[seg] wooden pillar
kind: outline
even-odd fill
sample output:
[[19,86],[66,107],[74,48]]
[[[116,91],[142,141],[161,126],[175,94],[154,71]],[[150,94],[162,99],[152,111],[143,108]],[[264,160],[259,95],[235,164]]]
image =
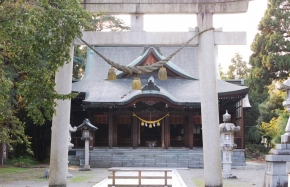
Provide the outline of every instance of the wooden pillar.
[[165,124],[165,120],[162,120],[161,127],[161,147],[164,148],[165,148],[165,139],[164,130]]
[[[170,127],[169,118],[168,116],[164,118],[164,140],[165,142],[164,141],[165,146],[164,144],[165,149],[168,149],[170,146]],[[169,112],[168,111],[167,107],[166,109],[165,107],[165,113]]]
[[[133,149],[136,149],[137,147],[138,142],[138,138],[137,123],[137,117],[135,116],[131,117],[133,118],[132,122],[133,120],[131,131],[132,139],[131,137],[132,145]],[[136,111],[137,111],[135,107],[134,110],[133,110],[136,115]]]
[[113,116],[113,147],[117,147],[117,117],[115,116]]
[[111,107],[109,110],[109,121],[108,136],[108,147],[111,148],[113,147],[113,129],[114,131],[113,126],[113,110]]
[[191,110],[189,111],[188,120],[188,126],[189,124],[188,129],[188,141],[189,149],[193,149],[194,144],[193,140],[194,141],[193,126],[193,111]]
[[185,116],[184,119],[184,132],[183,130],[184,134],[183,133],[184,137],[184,146],[187,147],[189,146],[188,137],[188,133],[189,123],[188,116]]

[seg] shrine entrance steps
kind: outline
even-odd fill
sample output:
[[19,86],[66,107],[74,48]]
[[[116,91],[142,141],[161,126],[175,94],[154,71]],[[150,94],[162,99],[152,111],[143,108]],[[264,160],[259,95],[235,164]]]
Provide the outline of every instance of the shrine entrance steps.
[[[147,147],[134,149],[130,148],[115,148],[115,147],[111,149],[103,147],[96,147],[90,151],[90,163],[91,168],[99,168],[122,167],[155,167],[182,168],[203,168],[203,149],[201,148],[187,149],[189,148],[172,148],[166,149],[155,147]],[[84,149],[74,149],[69,152],[69,164],[74,165],[84,165]],[[245,165],[244,150],[241,152],[235,150],[232,155],[233,165]]]

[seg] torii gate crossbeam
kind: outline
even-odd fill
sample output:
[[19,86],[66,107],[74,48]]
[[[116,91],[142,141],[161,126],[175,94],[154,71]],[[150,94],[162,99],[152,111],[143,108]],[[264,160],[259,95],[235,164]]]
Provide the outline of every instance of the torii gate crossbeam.
[[[164,33],[147,33],[143,32],[143,18],[142,14],[192,14],[196,13],[199,32],[213,27],[213,14],[218,13],[237,13],[246,12],[248,7],[248,0],[121,0],[84,0],[83,5],[86,9],[93,12],[104,11],[108,14],[132,14],[130,22],[136,24],[131,26],[131,32],[117,33],[84,33],[84,38],[89,44],[106,46],[115,45],[146,45],[150,44],[161,45],[181,45],[196,33],[193,32],[183,33],[170,33],[170,37]],[[241,32],[235,33],[231,32],[227,33],[219,31],[210,30],[200,35],[198,39],[192,41],[191,45],[198,45],[198,56],[200,80],[200,91],[202,115],[204,151],[204,174],[206,187],[218,187],[222,186],[221,154],[219,143],[219,129],[218,102],[216,85],[215,54],[214,45],[241,45],[246,44],[246,34]],[[56,106],[56,116],[53,118],[50,169],[50,175],[49,186],[66,187],[67,157],[62,150],[67,150],[69,141],[65,141],[69,131],[69,112],[63,112],[70,110],[69,104],[65,104],[66,107]],[[61,67],[57,73],[56,80],[56,85],[71,85],[71,79],[64,78],[72,75],[66,69],[72,69],[72,66],[66,66]],[[64,86],[56,86],[56,91],[63,93]],[[74,44],[81,44],[80,41],[75,40]],[[70,92],[66,88],[65,93]]]

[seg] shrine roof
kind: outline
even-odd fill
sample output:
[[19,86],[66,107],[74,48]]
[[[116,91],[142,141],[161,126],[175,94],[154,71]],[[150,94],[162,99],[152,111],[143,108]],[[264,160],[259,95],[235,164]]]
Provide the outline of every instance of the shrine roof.
[[[161,91],[151,90],[132,90],[132,81],[134,77],[131,76],[111,81],[106,80],[108,71],[110,67],[106,62],[89,49],[88,51],[86,69],[84,78],[78,82],[73,83],[72,90],[74,92],[82,92],[86,94],[83,104],[98,105],[124,105],[129,103],[138,98],[142,98],[153,97],[162,98],[175,105],[183,105],[192,106],[196,105],[200,106],[200,98],[199,93],[200,81],[193,78],[198,77],[197,48],[195,47],[186,47],[170,60],[172,64],[167,64],[169,68],[173,68],[178,73],[184,75],[177,78],[168,76],[168,79],[162,81],[157,79],[157,70],[149,74],[139,76],[143,86],[147,84],[150,76],[154,77],[154,83]],[[131,65],[138,64],[144,53],[143,48],[139,47],[100,47],[96,49],[110,59],[121,64],[126,65],[131,63]],[[221,80],[217,80],[217,89],[219,97],[244,97],[248,91],[248,87],[236,85]],[[167,56],[176,50],[178,47],[160,47],[163,56]],[[140,56],[136,58],[139,54]]]
[[[160,89],[160,91],[150,91],[132,90],[131,87],[133,79],[118,79],[114,81],[100,80],[96,81],[92,80],[84,80],[73,84],[73,91],[82,92],[86,92],[84,103],[89,104],[96,104],[107,103],[115,105],[122,105],[126,104],[135,99],[142,97],[158,97],[163,98],[174,104],[181,105],[200,105],[199,86],[200,82],[197,80],[171,79],[163,81],[154,79],[156,84]],[[230,97],[234,95],[240,95],[240,97],[244,97],[248,93],[248,88],[244,86],[238,86],[221,80],[217,80],[217,85],[218,93],[219,97]],[[142,85],[147,84],[148,79],[141,79]]]

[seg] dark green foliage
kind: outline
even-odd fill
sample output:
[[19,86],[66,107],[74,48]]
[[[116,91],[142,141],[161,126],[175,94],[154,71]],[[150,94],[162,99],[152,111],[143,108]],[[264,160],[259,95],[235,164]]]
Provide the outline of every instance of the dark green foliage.
[[278,80],[285,79],[289,76],[290,64],[290,32],[289,34],[290,26],[290,0],[269,0],[268,7],[263,18],[258,26],[260,33],[256,35],[255,39],[251,46],[254,53],[253,54],[250,59],[250,65],[252,66],[251,75],[251,79],[250,88],[254,89],[260,93],[264,91],[265,87],[270,84],[274,80]]
[[[253,53],[250,58],[251,72],[247,82],[250,90],[249,97],[252,107],[252,109],[247,113],[246,126],[254,126],[259,127],[260,133],[270,141],[278,143],[279,141],[281,133],[284,131],[283,126],[285,126],[286,120],[288,114],[284,114],[284,108],[281,103],[286,99],[282,95],[273,93],[275,92],[273,86],[269,87],[274,81],[279,81],[281,82],[289,77],[290,63],[290,0],[268,0],[268,7],[258,27],[260,32],[257,34],[251,46]],[[251,137],[250,135],[256,133],[248,131],[249,135],[246,137]],[[251,127],[247,130],[253,130]]]
[[21,156],[21,157],[9,159],[9,161],[4,164],[8,164],[16,167],[27,167],[32,165],[36,165],[40,163],[33,158],[34,157],[26,156]]
[[77,0],[64,0],[60,1],[50,0],[35,1],[7,0],[0,2],[0,81],[1,85],[0,106],[0,142],[4,142],[8,144],[9,150],[14,145],[24,143],[29,147],[29,137],[24,134],[25,125],[19,117],[20,109],[25,111],[26,115],[30,117],[34,124],[43,125],[46,120],[50,120],[54,112],[55,99],[67,99],[73,96],[72,94],[64,95],[58,94],[54,89],[54,75],[56,70],[65,63],[69,61],[69,48],[76,37],[81,35],[80,28],[88,25],[91,15],[82,8]]
[[246,158],[251,159],[253,158],[258,159],[261,157],[262,157],[269,152],[271,148],[267,147],[266,147],[262,144],[258,144],[246,143],[245,154],[246,154]]
[[85,67],[86,51],[86,46],[82,48],[78,47],[80,46],[75,46],[74,50],[73,69],[73,80],[78,80],[82,78],[84,73]]

